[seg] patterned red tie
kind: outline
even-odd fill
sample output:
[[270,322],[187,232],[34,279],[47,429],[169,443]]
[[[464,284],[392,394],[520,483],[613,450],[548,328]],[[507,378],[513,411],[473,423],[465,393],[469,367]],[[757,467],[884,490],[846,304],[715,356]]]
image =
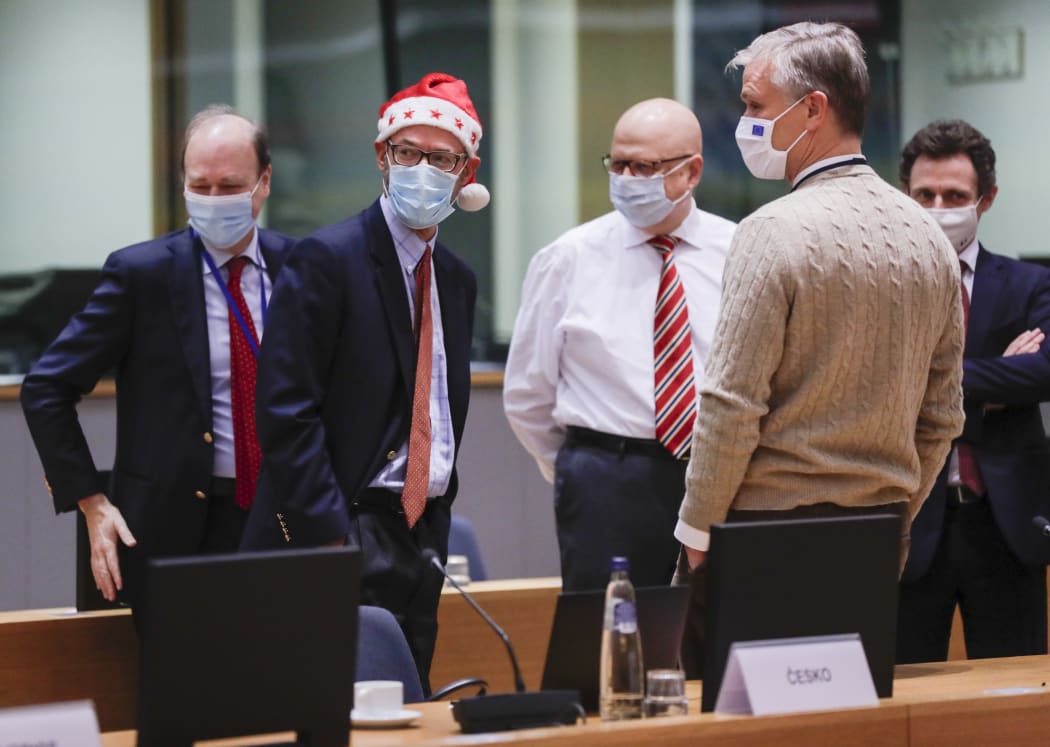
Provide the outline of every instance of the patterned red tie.
[[[235,498],[237,505],[246,510],[250,507],[254,498],[261,461],[261,452],[256,433],[254,399],[256,379],[256,360],[251,347],[231,308],[229,312],[231,389],[231,403],[234,439],[236,478]],[[228,274],[227,287],[256,344],[258,339],[253,320],[241,288],[241,276],[249,260],[242,255],[227,262]]]
[[673,250],[677,240],[663,234],[647,242],[660,252],[663,259],[655,312],[654,331],[654,345],[655,425],[656,437],[675,458],[683,459],[689,451],[697,406],[692,358],[691,335],[686,298],[674,261]]
[[431,248],[429,244],[415,270],[415,286],[414,301],[415,311],[414,330],[417,340],[417,358],[411,422],[402,504],[409,528],[413,528],[425,510],[429,482],[431,438],[430,400],[433,336],[433,325],[430,305],[431,259]]
[[[984,495],[985,489],[972,445],[966,442],[958,441],[957,448],[960,481],[963,485],[977,495]],[[968,325],[970,306],[970,299],[965,284],[961,282],[961,295],[964,313],[964,330],[968,329]],[[961,271],[965,273],[968,267],[964,261],[960,260]]]

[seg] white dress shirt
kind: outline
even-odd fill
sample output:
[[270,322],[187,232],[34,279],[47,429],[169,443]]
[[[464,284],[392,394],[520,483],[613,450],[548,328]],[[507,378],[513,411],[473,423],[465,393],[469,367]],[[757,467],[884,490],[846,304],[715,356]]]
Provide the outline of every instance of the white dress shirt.
[[[535,458],[544,477],[553,483],[555,457],[570,425],[622,436],[651,439],[655,437],[653,325],[662,261],[661,254],[646,242],[652,236],[630,224],[615,210],[567,232],[533,256],[523,285],[522,300],[511,343],[504,378],[504,406],[510,425],[523,445]],[[671,234],[679,240],[673,258],[687,298],[692,341],[695,379],[698,387],[718,316],[722,270],[736,224],[698,209],[694,204],[685,221]]]
[[[447,491],[451,476],[455,451],[455,444],[448,395],[447,366],[437,282],[431,255],[430,302],[433,326],[433,340],[430,397],[431,447],[427,497],[443,496]],[[397,219],[392,210],[387,197],[383,195],[379,200],[387,225],[391,233],[403,274],[408,300],[410,320],[415,318],[415,270],[425,251],[426,242]],[[408,439],[399,448],[394,459],[388,461],[371,482],[369,487],[381,487],[399,493],[403,490],[408,448]],[[429,242],[433,250],[437,240],[436,232]]]
[[[229,308],[222,290],[202,256],[201,260],[209,348],[212,400],[212,428],[214,451],[213,476],[236,478],[231,396],[230,339]],[[247,303],[260,343],[263,335],[263,311],[260,287],[268,300],[271,292],[271,282],[266,270],[265,260],[259,248],[258,231],[253,229],[252,238],[247,248],[239,255],[204,247],[220,272],[218,281],[225,285],[229,275],[227,264],[234,256],[246,256],[251,264],[244,269],[241,276],[241,289]]]

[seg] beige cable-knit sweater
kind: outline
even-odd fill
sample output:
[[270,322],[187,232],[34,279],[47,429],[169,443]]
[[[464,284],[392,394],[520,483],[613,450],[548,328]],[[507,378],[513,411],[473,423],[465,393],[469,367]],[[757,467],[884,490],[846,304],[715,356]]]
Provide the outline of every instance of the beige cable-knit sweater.
[[809,178],[794,192],[765,205],[739,224],[725,268],[720,316],[706,369],[680,519],[702,532],[725,519],[728,510],[780,510],[821,502],[860,507],[908,500],[913,517],[930,490],[963,423],[962,392],[963,325],[958,258],[937,224],[912,199],[883,181],[870,167],[861,165],[837,168]]

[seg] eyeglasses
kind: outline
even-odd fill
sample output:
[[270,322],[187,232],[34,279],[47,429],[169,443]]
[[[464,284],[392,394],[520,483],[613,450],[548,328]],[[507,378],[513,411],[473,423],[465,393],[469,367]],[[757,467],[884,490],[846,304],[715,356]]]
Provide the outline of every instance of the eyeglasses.
[[386,144],[393,160],[396,164],[404,166],[414,166],[420,163],[424,156],[430,165],[444,172],[454,172],[461,161],[467,159],[466,154],[457,154],[445,151],[437,151],[429,152],[410,145],[392,143],[388,140]]
[[602,157],[602,166],[611,174],[622,174],[627,168],[634,176],[649,177],[659,173],[661,165],[691,157],[695,154],[688,154],[654,161],[634,160],[614,160],[609,153]]

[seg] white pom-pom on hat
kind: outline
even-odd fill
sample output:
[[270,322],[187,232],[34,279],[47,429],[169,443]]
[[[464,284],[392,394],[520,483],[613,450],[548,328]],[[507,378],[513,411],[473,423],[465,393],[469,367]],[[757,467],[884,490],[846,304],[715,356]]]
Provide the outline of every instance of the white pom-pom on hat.
[[477,182],[473,182],[464,186],[460,191],[456,200],[457,205],[462,210],[470,212],[479,210],[487,206],[490,201],[490,194],[488,189],[483,185]]

